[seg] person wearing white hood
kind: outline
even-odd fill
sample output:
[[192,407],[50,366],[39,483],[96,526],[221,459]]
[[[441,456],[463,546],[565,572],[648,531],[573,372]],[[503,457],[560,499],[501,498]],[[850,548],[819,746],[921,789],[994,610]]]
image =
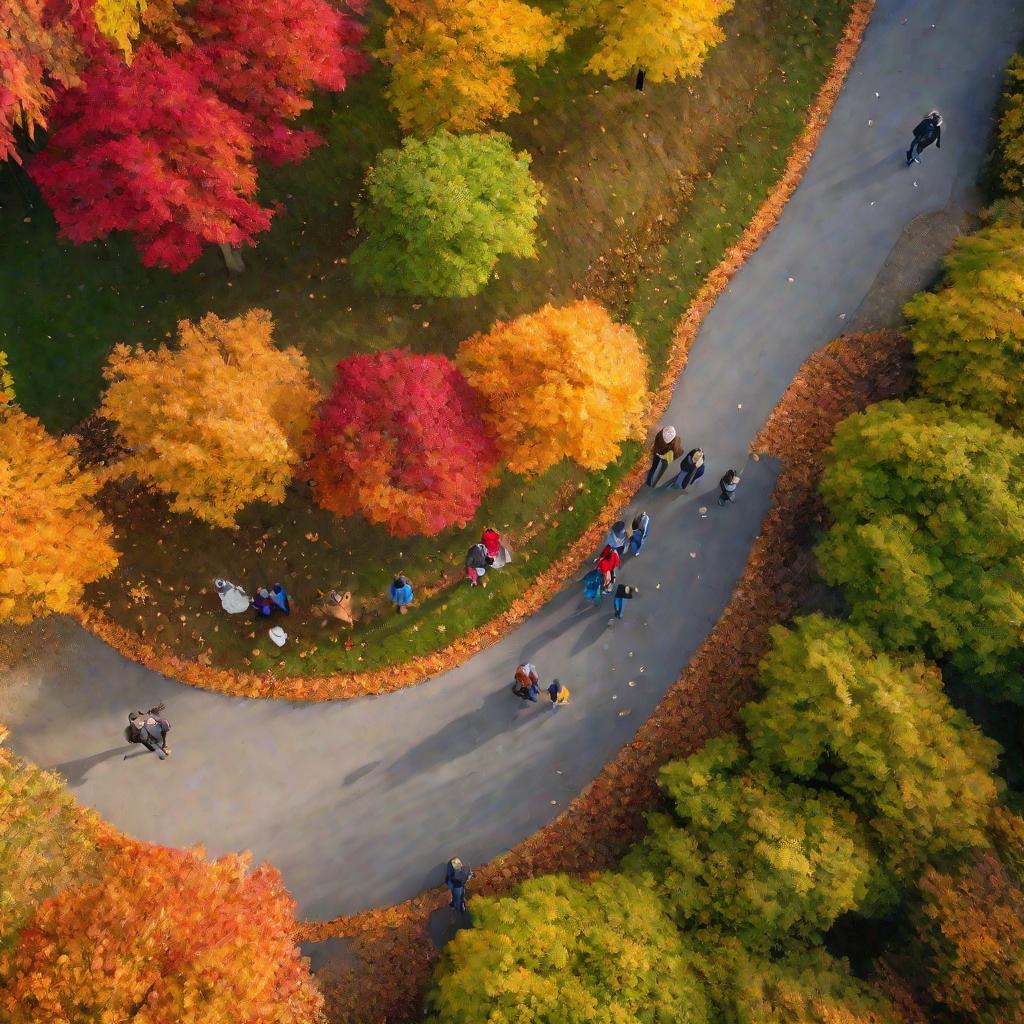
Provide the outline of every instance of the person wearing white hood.
[[670,464],[682,454],[682,444],[674,427],[669,425],[661,428],[654,440],[652,448],[652,461],[646,482],[648,486],[655,487]]

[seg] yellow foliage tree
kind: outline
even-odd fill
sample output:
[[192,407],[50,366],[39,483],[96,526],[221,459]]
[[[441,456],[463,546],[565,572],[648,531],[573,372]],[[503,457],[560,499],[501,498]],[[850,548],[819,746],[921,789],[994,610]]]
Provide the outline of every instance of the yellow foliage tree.
[[442,126],[453,132],[474,132],[490,120],[503,118],[519,109],[514,73],[508,63],[521,60],[535,67],[564,42],[557,21],[519,0],[393,0],[383,48],[377,55],[394,69],[388,95],[404,130],[427,134]]
[[586,65],[586,71],[597,74],[603,73],[614,79],[625,77],[634,68],[643,69],[652,82],[685,78],[699,74],[709,51],[725,38],[717,20],[734,7],[734,0],[578,0],[574,8],[579,21],[599,28],[602,43]]
[[10,404],[14,401],[15,395],[13,378],[8,369],[8,361],[6,353],[0,350],[0,407]]
[[238,511],[250,501],[280,503],[301,459],[318,391],[309,376],[306,358],[294,348],[279,350],[271,343],[273,325],[269,311],[257,309],[227,321],[210,313],[197,324],[180,322],[177,349],[162,346],[154,351],[117,345],[103,373],[110,384],[100,411],[116,424],[121,438],[133,453],[119,464],[121,473],[132,473],[173,498],[171,508],[221,526],[233,526]]
[[1002,113],[998,129],[999,144],[997,158],[999,166],[1001,186],[1012,195],[1018,195],[1024,192],[1024,55],[1016,54],[1008,62]]
[[112,530],[90,500],[100,486],[94,476],[78,467],[76,442],[70,438],[54,438],[48,434],[39,421],[12,405],[0,406],[0,621],[25,623],[42,614],[68,612],[79,599],[85,585],[111,573],[119,558],[111,544]]
[[489,408],[485,415],[511,470],[523,473],[541,473],[567,456],[589,469],[600,469],[618,457],[622,440],[639,432],[646,403],[647,359],[641,343],[630,327],[615,323],[601,304],[584,300],[559,308],[548,305],[532,314],[496,324],[490,332],[475,334],[460,345],[456,361],[470,384],[482,394]]

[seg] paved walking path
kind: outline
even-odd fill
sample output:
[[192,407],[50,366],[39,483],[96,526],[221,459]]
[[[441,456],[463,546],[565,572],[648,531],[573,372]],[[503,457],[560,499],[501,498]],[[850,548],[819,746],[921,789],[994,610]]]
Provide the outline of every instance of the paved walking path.
[[[623,622],[609,626],[610,607],[582,608],[577,586],[570,587],[509,636],[455,671],[397,694],[327,705],[243,701],[199,691],[141,669],[69,623],[61,626],[57,648],[31,666],[20,667],[0,696],[0,718],[11,726],[13,748],[37,763],[62,770],[78,797],[130,834],[174,846],[202,842],[212,854],[246,848],[279,866],[304,916],[320,918],[398,901],[442,880],[442,865],[455,851],[472,864],[499,854],[552,818],[632,736],[699,645],[726,603],[768,506],[776,469],[766,461],[747,465],[736,506],[720,510],[711,492],[724,469],[744,466],[748,444],[804,359],[849,324],[905,225],[922,213],[942,208],[972,183],[981,163],[1003,66],[1024,31],[1024,6],[1007,0],[880,0],[863,48],[804,182],[772,235],[707,318],[665,421],[677,425],[685,447],[704,446],[711,462],[699,494],[641,493],[639,502],[653,517],[652,537],[639,560],[627,562],[620,577],[641,587]],[[164,763],[121,744],[127,710],[167,701],[173,757]],[[509,694],[511,671],[525,657],[572,688],[573,704],[557,710],[524,705]],[[911,128],[933,106],[945,114],[942,151],[927,150],[921,166],[902,166]]]

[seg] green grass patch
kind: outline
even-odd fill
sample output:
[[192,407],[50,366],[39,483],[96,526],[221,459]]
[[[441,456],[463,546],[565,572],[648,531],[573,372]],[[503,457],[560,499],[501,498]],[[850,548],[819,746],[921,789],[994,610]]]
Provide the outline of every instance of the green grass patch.
[[[382,70],[356,80],[346,94],[321,100],[311,117],[329,141],[304,164],[267,174],[264,192],[289,208],[248,259],[248,273],[228,283],[213,253],[181,276],[142,269],[125,239],[75,249],[57,239],[50,216],[37,207],[24,224],[16,193],[7,193],[0,267],[9,309],[0,326],[23,404],[56,429],[70,426],[96,406],[102,361],[115,341],[158,342],[179,319],[266,306],[275,314],[278,341],[301,346],[325,384],[337,359],[356,351],[404,344],[418,351],[452,351],[465,336],[503,318],[586,294],[603,299],[636,327],[650,349],[653,377],[660,375],[675,324],[708,272],[738,235],[776,180],[831,61],[849,9],[847,0],[762,0],[743,6],[728,22],[729,34],[698,81],[650,87],[644,94],[578,73],[592,42],[583,37],[544,68],[520,75],[523,112],[501,126],[532,158],[547,195],[538,261],[504,261],[496,280],[474,299],[422,302],[357,292],[345,261],[355,244],[351,207],[364,171],[380,148],[398,141],[398,131],[382,97]],[[123,559],[117,574],[90,589],[89,598],[117,621],[189,657],[204,653],[216,665],[315,673],[379,667],[438,649],[499,613],[591,523],[640,452],[630,443],[617,463],[590,477],[567,463],[534,480],[509,475],[487,497],[475,523],[432,539],[397,541],[358,518],[337,520],[312,506],[305,485],[294,486],[284,507],[252,506],[232,532],[168,514],[162,500],[135,490],[108,488],[103,501],[117,524]],[[382,596],[393,573],[404,569],[421,588],[450,581],[485,522],[514,539],[513,565],[489,576],[487,590],[448,586],[401,618],[390,613]],[[211,590],[214,576],[225,576],[247,587],[283,580],[298,604],[287,626],[295,641],[279,653],[266,639],[266,625],[226,618]],[[311,612],[317,591],[351,589],[364,609],[349,651],[340,642],[348,635]]]

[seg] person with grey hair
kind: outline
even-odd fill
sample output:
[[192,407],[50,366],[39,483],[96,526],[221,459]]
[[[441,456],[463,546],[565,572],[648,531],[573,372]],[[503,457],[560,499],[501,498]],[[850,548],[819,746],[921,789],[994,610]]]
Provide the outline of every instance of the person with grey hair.
[[913,139],[906,155],[907,167],[914,163],[920,163],[920,154],[922,150],[935,143],[937,149],[941,149],[941,127],[943,123],[943,118],[937,110],[933,110],[913,129]]
[[165,706],[162,702],[146,711],[134,711],[128,714],[129,724],[124,733],[129,743],[141,743],[162,760],[171,754],[166,741],[170,726],[166,719],[159,717]]

